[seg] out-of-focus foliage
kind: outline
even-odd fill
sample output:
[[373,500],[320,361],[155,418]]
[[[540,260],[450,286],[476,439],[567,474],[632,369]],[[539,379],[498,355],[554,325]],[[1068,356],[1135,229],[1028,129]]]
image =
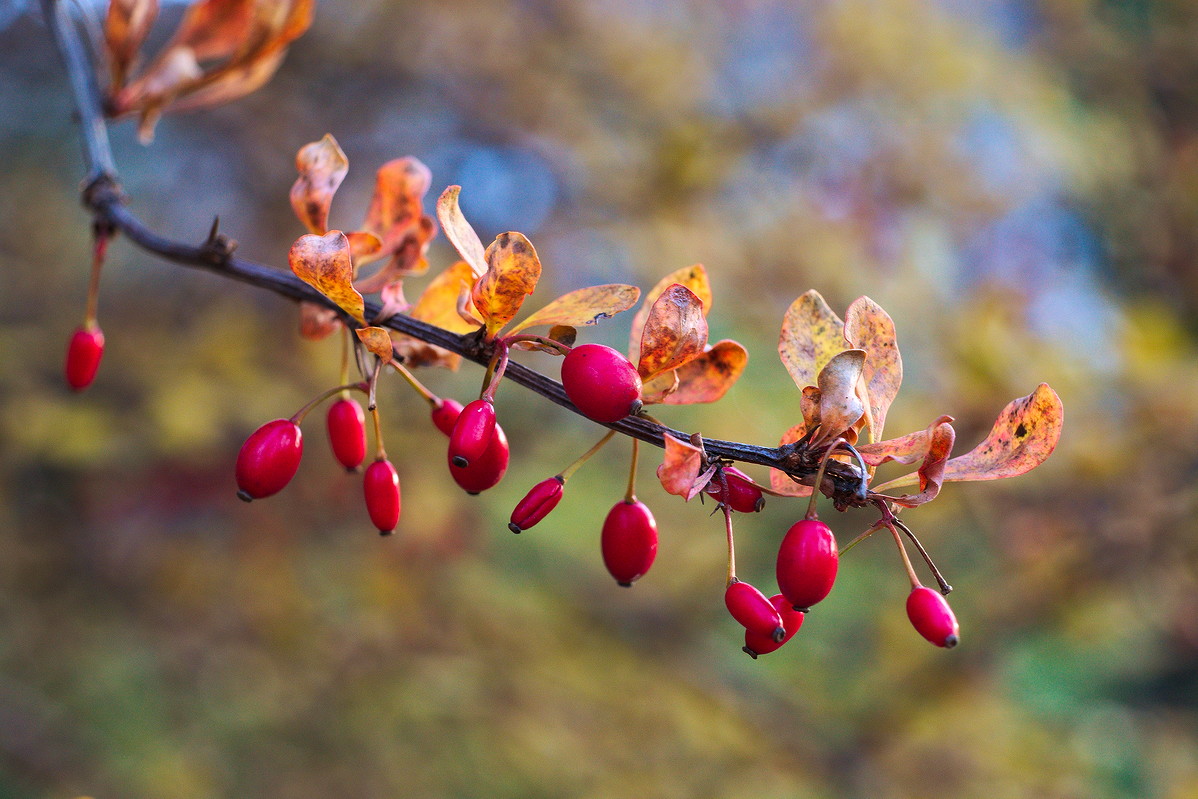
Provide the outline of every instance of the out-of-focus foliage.
[[[1198,534],[1195,481],[1198,440],[1198,144],[1198,10],[1190,0],[840,0],[836,2],[576,0],[514,5],[469,0],[399,3],[322,2],[312,27],[264,90],[201,115],[166,117],[146,150],[127,123],[113,133],[132,208],[165,233],[199,242],[217,213],[244,255],[285,267],[288,248],[302,231],[287,202],[297,148],[331,130],[356,166],[412,155],[431,168],[434,190],[462,184],[465,212],[484,240],[518,229],[537,242],[545,300],[586,285],[625,282],[647,288],[668,271],[704,262],[720,302],[708,320],[713,337],[738,339],[752,355],[741,379],[718,404],[659,409],[671,426],[768,445],[802,418],[798,395],[774,353],[783,312],[810,287],[839,309],[866,293],[894,317],[904,356],[904,390],[886,415],[888,430],[917,430],[941,412],[955,415],[962,448],[982,440],[1003,403],[1048,380],[1068,408],[1063,442],[1045,467],[1004,484],[949,484],[936,503],[906,515],[951,579],[964,643],[949,654],[928,645],[906,624],[906,582],[892,548],[878,537],[846,554],[837,587],[785,649],[752,662],[739,651],[740,629],[723,611],[723,525],[705,507],[660,493],[643,463],[641,491],[662,528],[654,570],[629,591],[614,587],[598,559],[601,513],[621,494],[627,446],[612,446],[573,478],[555,514],[517,539],[505,530],[508,512],[528,487],[561,469],[598,436],[596,428],[509,386],[496,399],[514,454],[505,483],[476,499],[451,483],[426,406],[395,378],[381,392],[389,453],[401,469],[405,512],[391,541],[373,534],[357,484],[333,463],[318,425],[308,425],[308,454],[286,496],[243,505],[233,497],[232,459],[246,433],[337,381],[338,343],[299,340],[295,307],[233,283],[161,265],[116,240],[99,307],[109,352],[89,394],[69,396],[58,373],[66,337],[82,313],[90,248],[75,192],[82,173],[64,80],[36,15],[1,13],[0,356],[0,796],[344,796],[1187,797],[1198,793]],[[774,549],[804,501],[775,500],[739,525],[738,564],[746,577],[766,587]],[[362,219],[375,176],[352,165],[335,214]],[[429,376],[433,390],[465,399],[479,388],[478,369]],[[627,320],[584,329],[580,339],[622,344]],[[872,518],[824,513],[844,541]],[[441,236],[427,253],[436,275],[455,257]],[[556,368],[549,356],[520,353],[531,364]]]

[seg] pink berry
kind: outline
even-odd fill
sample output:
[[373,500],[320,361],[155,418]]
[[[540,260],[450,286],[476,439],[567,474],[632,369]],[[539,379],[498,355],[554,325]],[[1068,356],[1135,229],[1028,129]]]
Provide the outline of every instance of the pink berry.
[[782,619],[785,634],[781,641],[777,641],[772,636],[765,636],[746,629],[744,651],[756,660],[758,655],[765,654],[775,651],[792,638],[802,625],[806,615],[799,611],[795,611],[789,601],[781,593],[770,597],[770,602],[779,613]]
[[450,472],[456,483],[468,493],[477,494],[498,484],[506,472],[510,456],[509,445],[502,427],[496,424],[490,443],[481,456],[473,460],[468,466],[462,467],[454,463],[451,456],[449,460]]
[[479,399],[468,404],[459,415],[450,436],[449,453],[451,462],[458,467],[467,467],[473,461],[481,457],[491,443],[496,423],[495,405],[489,400]]
[[564,481],[559,475],[536,484],[517,505],[512,513],[509,528],[514,533],[519,533],[535,525],[551,512],[560,501],[563,495]]
[[783,620],[779,612],[765,595],[751,584],[735,579],[727,586],[725,594],[725,603],[733,618],[745,627],[748,631],[780,641],[786,636]]
[[363,463],[366,452],[366,436],[364,411],[359,403],[355,400],[343,397],[334,402],[328,409],[327,420],[327,427],[330,444],[335,457],[348,471],[354,471]]
[[263,425],[248,437],[238,454],[235,471],[239,497],[247,502],[275,494],[284,488],[296,474],[302,454],[303,446],[301,429],[290,419],[277,419]]
[[377,527],[381,535],[387,535],[393,532],[399,520],[401,509],[401,496],[399,476],[393,464],[388,459],[377,459],[368,466],[363,480],[366,507],[372,523]]
[[603,525],[601,537],[601,549],[606,568],[620,585],[627,587],[649,570],[656,556],[658,541],[658,534],[655,519],[646,505],[639,501],[619,501],[609,512]]
[[435,426],[447,436],[451,435],[457,420],[463,410],[463,406],[455,400],[447,398],[442,398],[431,412],[431,417]]
[[82,326],[75,330],[69,342],[65,365],[65,377],[71,388],[76,391],[81,391],[89,386],[94,380],[104,351],[105,339],[102,331],[97,326]]
[[806,610],[826,597],[834,584],[838,566],[838,549],[834,535],[827,525],[815,519],[803,519],[792,526],[781,543],[777,559],[776,574],[780,590],[796,610]]
[[954,614],[945,597],[935,590],[924,586],[917,586],[912,590],[907,599],[906,605],[908,617],[915,628],[925,639],[940,647],[951,648],[959,644],[959,626]]
[[569,399],[588,418],[603,423],[614,422],[640,410],[642,381],[634,365],[614,348],[594,343],[576,346],[565,356],[561,368],[562,384]]
[[[764,506],[765,500],[761,491],[745,473],[734,467],[724,467],[724,474],[728,484],[729,498],[727,503],[732,510],[743,513],[752,512],[759,512]],[[723,502],[723,487],[718,479],[712,479],[704,490],[718,502]]]

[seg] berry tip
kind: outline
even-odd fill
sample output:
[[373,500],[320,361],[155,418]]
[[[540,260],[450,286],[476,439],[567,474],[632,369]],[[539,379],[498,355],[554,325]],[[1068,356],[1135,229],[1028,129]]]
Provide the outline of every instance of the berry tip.
[[959,642],[959,637],[953,634],[949,634],[945,639],[943,644],[944,648],[949,649],[954,648]]
[[453,465],[459,468],[467,468],[469,465],[469,461],[464,457],[460,455],[455,455],[452,459]]
[[618,585],[625,588],[629,588],[633,586],[631,581],[618,581]]
[[253,497],[249,493],[244,490],[237,490],[237,497],[243,501],[248,503],[252,501]]
[[771,636],[774,642],[780,643],[784,640],[786,633],[785,629],[781,626],[776,627]]
[[758,653],[753,650],[747,645],[742,647],[742,651],[749,655],[754,660],[758,659]]
[[522,530],[516,523],[512,522],[513,523],[509,523],[508,528],[512,533],[517,534],[521,534]]

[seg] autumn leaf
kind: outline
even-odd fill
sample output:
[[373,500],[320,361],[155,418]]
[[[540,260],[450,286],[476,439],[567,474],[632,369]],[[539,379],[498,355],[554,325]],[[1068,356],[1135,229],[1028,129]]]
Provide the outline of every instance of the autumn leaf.
[[137,58],[141,47],[158,13],[158,0],[111,0],[106,15],[104,28],[105,48],[108,58],[112,89],[116,91],[124,85],[130,70]]
[[475,277],[482,277],[487,271],[487,263],[483,246],[477,234],[465,218],[459,206],[460,186],[453,185],[446,188],[438,200],[436,208],[436,215],[447,238],[451,242],[462,258],[471,268]]
[[341,320],[333,309],[313,302],[301,301],[299,305],[300,315],[300,336],[306,340],[317,341],[326,338],[342,326]]
[[923,459],[929,450],[935,429],[941,424],[954,422],[953,417],[945,415],[935,420],[927,429],[914,432],[898,438],[884,441],[860,445],[856,448],[868,466],[875,467],[890,461],[908,465]]
[[359,259],[359,266],[379,257],[389,256],[390,260],[380,271],[367,280],[369,284],[358,287],[366,293],[380,290],[383,285],[405,276],[423,273],[428,267],[424,257],[430,242],[436,232],[436,225],[432,218],[423,213],[423,200],[431,184],[431,171],[415,157],[404,157],[387,162],[377,170],[375,190],[362,229],[377,236],[382,243],[381,248],[370,256]]
[[487,339],[491,340],[518,312],[526,296],[533,292],[541,274],[541,265],[533,245],[519,232],[508,232],[499,235],[485,252],[485,259],[488,266],[487,272],[475,282],[471,294],[474,306],[485,322]]
[[[458,334],[468,333],[477,329],[478,324],[467,324],[457,313],[458,298],[463,291],[468,292],[474,277],[471,266],[460,260],[436,276],[429,282],[416,304],[409,309],[408,314],[413,318]],[[438,365],[455,370],[460,363],[460,356],[415,338],[396,333],[393,337],[398,351],[409,365],[416,366]]]
[[817,375],[836,354],[846,349],[848,344],[844,337],[844,324],[829,307],[823,297],[814,290],[810,290],[794,301],[784,316],[778,347],[781,360],[799,389],[816,384]]
[[985,440],[971,451],[949,461],[945,470],[944,481],[975,481],[1000,479],[1023,474],[1041,464],[1052,452],[1058,443],[1063,425],[1063,406],[1057,393],[1045,383],[1041,383],[1031,394],[1014,400],[1003,409]]
[[893,500],[895,504],[905,507],[916,507],[934,499],[938,494],[945,477],[946,465],[955,441],[955,429],[947,422],[942,422],[932,429],[928,451],[916,474],[920,491],[917,495],[904,495]]
[[865,383],[868,402],[866,409],[870,429],[869,438],[870,442],[881,440],[887,413],[899,390],[902,380],[902,362],[892,319],[878,304],[868,297],[863,296],[854,301],[847,310],[844,322],[845,337],[849,345],[866,353],[862,376]]
[[641,338],[638,371],[645,381],[669,370],[675,369],[702,354],[707,342],[708,329],[701,300],[689,289],[679,284],[674,284],[664,290],[651,307]]
[[863,350],[844,350],[831,358],[818,374],[817,381],[820,394],[819,412],[820,416],[820,427],[813,444],[829,443],[840,437],[845,437],[850,444],[855,443],[856,434],[851,429],[864,415],[864,406],[857,394],[857,385],[862,373],[866,355]]
[[298,277],[324,295],[360,322],[364,323],[364,297],[352,286],[352,266],[348,240],[342,232],[334,230],[322,236],[307,234],[299,238],[290,249],[288,259],[292,270]]
[[380,293],[381,305],[379,312],[374,317],[373,322],[378,323],[384,322],[399,313],[406,311],[410,307],[403,290],[403,280],[398,280],[383,287]]
[[692,404],[713,402],[720,399],[741,375],[747,363],[748,353],[737,341],[723,340],[709,347],[698,357],[684,364],[675,371],[678,381],[678,387],[659,401],[665,404]]
[[630,361],[638,358],[645,324],[652,307],[665,290],[676,284],[686,287],[697,297],[702,305],[704,318],[709,313],[713,300],[713,296],[705,268],[700,263],[695,265],[676,270],[662,278],[644,297],[644,302],[633,319],[630,336]]
[[691,443],[666,434],[664,438],[665,451],[663,463],[657,467],[656,474],[666,492],[682,497],[688,501],[703,490],[715,470],[703,473],[703,451]]
[[622,284],[609,284],[578,289],[559,297],[531,315],[513,328],[511,334],[536,326],[566,325],[572,327],[587,326],[626,310],[636,303],[640,293],[639,287]]
[[380,358],[384,365],[390,363],[394,356],[394,347],[390,333],[386,328],[372,326],[354,330],[356,335],[369,352]]
[[[814,488],[795,482],[786,473],[778,469],[770,468],[770,486],[774,492],[785,496],[804,497],[810,496]],[[799,424],[788,429],[781,439],[779,446],[784,446],[800,440],[805,436],[809,428],[803,424]]]
[[817,386],[807,386],[801,391],[800,408],[806,429],[813,430],[820,426],[820,411],[821,393]]
[[290,190],[290,201],[295,214],[311,233],[322,235],[326,232],[330,206],[334,195],[348,171],[348,160],[332,134],[326,134],[321,140],[304,145],[297,153],[296,165],[299,176]]

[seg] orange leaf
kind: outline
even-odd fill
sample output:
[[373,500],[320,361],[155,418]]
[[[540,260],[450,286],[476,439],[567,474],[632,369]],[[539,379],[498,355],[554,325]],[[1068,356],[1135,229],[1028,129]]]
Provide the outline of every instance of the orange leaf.
[[949,422],[943,422],[932,427],[928,451],[916,475],[918,479],[920,493],[913,495],[905,495],[894,500],[895,504],[905,507],[916,507],[932,500],[937,496],[945,477],[945,468],[955,440],[955,431]]
[[666,398],[672,394],[679,388],[680,380],[677,369],[663,372],[643,381],[642,390],[642,401],[644,405],[648,405],[664,403]]
[[446,236],[466,263],[471,267],[475,277],[482,277],[487,272],[487,263],[483,246],[477,234],[462,213],[459,204],[460,186],[453,185],[446,188],[438,200],[436,210],[436,215]]
[[[812,493],[812,487],[797,483],[781,470],[770,468],[770,486],[773,491],[786,496],[807,497]],[[780,442],[781,447],[795,442],[803,438],[808,428],[802,423],[789,429],[783,436]]]
[[348,240],[342,232],[334,230],[322,236],[307,234],[299,238],[291,247],[288,258],[292,271],[301,279],[323,294],[360,322],[364,322],[364,298],[352,285],[352,266]]
[[676,370],[679,381],[677,389],[663,398],[662,403],[676,405],[714,402],[722,397],[741,375],[747,363],[748,353],[737,341],[723,340],[706,349],[703,354]]
[[[821,369],[817,378],[820,399],[819,403],[820,427],[813,444],[829,443],[838,437],[842,437],[864,415],[864,406],[856,391],[864,364],[866,355],[864,351],[855,349],[839,352]],[[855,430],[851,442],[855,441]]]
[[382,360],[385,365],[393,361],[394,347],[390,333],[387,329],[380,327],[367,327],[354,330],[356,335],[366,348],[370,352]]
[[831,358],[848,347],[844,337],[844,324],[829,307],[823,297],[814,290],[810,290],[794,301],[785,314],[778,345],[780,357],[795,383],[801,389],[816,383],[816,377]]
[[513,334],[530,327],[549,325],[566,325],[572,327],[592,325],[623,311],[635,304],[641,292],[638,287],[622,284],[611,284],[583,288],[570,292],[554,300],[511,329]]
[[911,464],[924,458],[929,450],[935,429],[941,424],[954,422],[953,417],[945,415],[938,418],[925,430],[917,431],[898,438],[857,446],[858,451],[868,466],[875,467],[890,461],[905,464]]
[[1043,462],[1055,448],[1059,440],[1063,424],[1063,405],[1058,395],[1045,383],[1041,383],[1030,395],[1014,400],[1003,409],[986,439],[971,451],[948,462],[944,477],[945,481],[974,481],[999,479],[1016,476],[1031,470]]
[[701,355],[706,345],[708,330],[701,300],[689,289],[679,284],[673,284],[664,291],[652,305],[641,336],[638,370],[643,379],[647,380],[659,374],[677,368]]
[[664,436],[665,452],[663,463],[657,467],[656,474],[666,492],[682,497],[688,501],[700,492],[710,479],[711,473],[702,474],[703,460],[703,451],[689,442],[677,439],[668,434]]
[[312,234],[323,235],[327,230],[329,209],[334,195],[348,171],[348,160],[332,134],[327,134],[319,141],[304,145],[297,153],[296,164],[299,176],[290,190],[290,202],[296,215]]
[[533,245],[519,232],[501,233],[485,252],[485,259],[488,265],[488,271],[474,283],[471,296],[475,308],[482,317],[486,325],[487,339],[491,340],[518,312],[526,296],[534,291],[541,273],[541,265]]
[[109,5],[105,21],[104,34],[113,92],[123,86],[131,68],[138,56],[141,47],[158,13],[158,0],[112,0]]
[[[477,324],[470,325],[463,321],[457,311],[457,300],[462,291],[468,291],[474,277],[470,266],[460,260],[432,279],[417,302],[408,312],[409,316],[432,325],[457,333],[467,333],[477,329]],[[440,365],[455,370],[460,362],[460,356],[411,337],[399,335],[395,337],[397,349],[409,365]]]
[[674,284],[682,285],[691,290],[703,305],[703,315],[706,316],[710,310],[713,298],[705,268],[700,263],[674,271],[663,278],[644,296],[644,302],[633,319],[630,337],[630,360],[635,360],[638,356],[643,330],[651,308],[663,292]]
[[899,390],[902,380],[902,362],[892,319],[880,306],[868,297],[863,296],[854,301],[847,310],[845,320],[845,337],[851,346],[865,351],[867,355],[863,370],[863,377],[867,390],[868,404],[866,408],[870,428],[869,441],[880,441],[888,410]]
[[366,263],[376,259],[382,247],[382,241],[372,233],[364,231],[353,231],[345,233],[349,243],[356,274],[359,262]]
[[800,404],[801,411],[806,429],[813,430],[820,425],[820,414],[819,407],[821,400],[821,393],[815,385],[802,388]]
[[300,334],[302,338],[312,341],[318,341],[327,337],[337,330],[343,324],[335,311],[323,305],[305,301],[300,301]]
[[437,229],[434,221],[423,213],[423,199],[431,184],[431,173],[425,165],[413,156],[389,161],[377,170],[375,191],[363,226],[364,231],[376,234],[382,242],[382,248],[370,257],[361,259],[361,264],[380,256],[391,256],[391,260],[380,273],[370,279],[375,281],[370,288],[362,287],[363,292],[377,291],[383,285],[398,277],[419,273],[428,268],[423,256]]

